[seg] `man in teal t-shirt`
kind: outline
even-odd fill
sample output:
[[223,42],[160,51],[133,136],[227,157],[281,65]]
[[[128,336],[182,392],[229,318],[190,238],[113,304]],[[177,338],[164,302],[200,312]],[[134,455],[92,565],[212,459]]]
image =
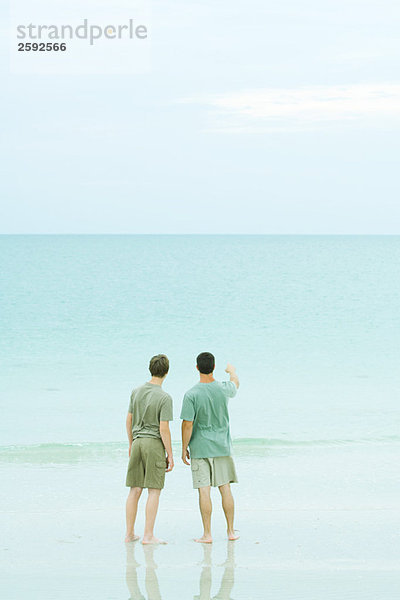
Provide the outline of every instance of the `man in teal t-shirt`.
[[[185,394],[181,411],[182,427],[182,459],[185,464],[191,464],[193,487],[199,490],[199,497],[200,509],[204,530],[203,536],[195,541],[205,543],[212,543],[211,528],[211,518],[212,506],[210,492],[211,486],[218,487],[221,494],[223,508],[227,522],[228,540],[235,540],[239,537],[235,532],[233,524],[234,516],[234,502],[229,483],[237,482],[235,466],[231,456],[232,446],[229,425],[228,398],[235,396],[239,383],[235,367],[228,364],[225,370],[230,376],[230,381],[219,382],[214,379],[215,358],[211,353],[203,352],[197,358],[197,368],[200,374],[200,381]],[[187,462],[190,457],[191,463]]]

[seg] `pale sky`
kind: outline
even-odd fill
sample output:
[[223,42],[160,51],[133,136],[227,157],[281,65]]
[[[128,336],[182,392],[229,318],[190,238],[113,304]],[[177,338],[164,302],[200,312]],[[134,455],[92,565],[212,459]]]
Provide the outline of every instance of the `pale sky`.
[[151,40],[151,66],[146,73],[79,75],[9,74],[7,39],[7,7],[2,7],[1,182],[0,233],[345,233],[400,233],[400,40],[398,32],[400,5],[389,0],[280,0],[192,1],[153,1],[148,35]]

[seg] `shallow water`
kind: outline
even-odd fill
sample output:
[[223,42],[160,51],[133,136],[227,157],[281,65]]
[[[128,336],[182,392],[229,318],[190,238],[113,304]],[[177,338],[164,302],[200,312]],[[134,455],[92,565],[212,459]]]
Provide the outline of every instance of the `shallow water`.
[[399,434],[400,282],[400,236],[0,236],[0,264],[2,277],[0,349],[3,367],[0,372],[0,399],[3,417],[0,424],[0,445],[124,440],[124,418],[131,389],[148,379],[148,358],[159,351],[168,353],[172,367],[165,385],[173,397],[175,409],[174,438],[179,439],[179,413],[183,392],[196,382],[195,356],[205,348],[214,352],[217,360],[216,376],[222,380],[226,361],[236,363],[242,383],[239,396],[231,402],[232,433],[237,438],[308,440],[377,438]]

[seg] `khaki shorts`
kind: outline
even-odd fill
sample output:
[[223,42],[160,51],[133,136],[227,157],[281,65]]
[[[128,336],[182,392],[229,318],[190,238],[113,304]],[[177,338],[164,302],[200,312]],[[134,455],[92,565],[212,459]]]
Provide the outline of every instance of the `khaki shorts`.
[[128,466],[126,481],[126,486],[131,487],[162,489],[164,486],[166,466],[167,467],[165,449],[161,439],[149,437],[138,437],[133,442],[131,450],[131,454]]
[[230,483],[238,483],[234,462],[232,456],[221,456],[223,457],[201,458],[191,458],[191,466],[193,485],[193,489],[210,486],[217,487]]

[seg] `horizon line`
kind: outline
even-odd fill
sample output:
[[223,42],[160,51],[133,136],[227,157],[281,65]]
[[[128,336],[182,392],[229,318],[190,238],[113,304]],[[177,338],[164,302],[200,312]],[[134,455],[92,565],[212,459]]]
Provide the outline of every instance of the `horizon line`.
[[379,233],[363,233],[359,232],[345,233],[338,232],[334,233],[267,233],[221,232],[206,233],[202,232],[181,232],[169,233],[147,232],[142,233],[134,232],[67,232],[14,232],[10,233],[0,232],[0,236],[72,236],[156,236],[160,237],[185,236],[236,236],[259,237],[265,236],[286,237],[293,237],[297,236],[310,237],[327,236],[336,237],[376,237],[391,236],[393,237],[400,236],[400,232],[396,233],[381,232]]

